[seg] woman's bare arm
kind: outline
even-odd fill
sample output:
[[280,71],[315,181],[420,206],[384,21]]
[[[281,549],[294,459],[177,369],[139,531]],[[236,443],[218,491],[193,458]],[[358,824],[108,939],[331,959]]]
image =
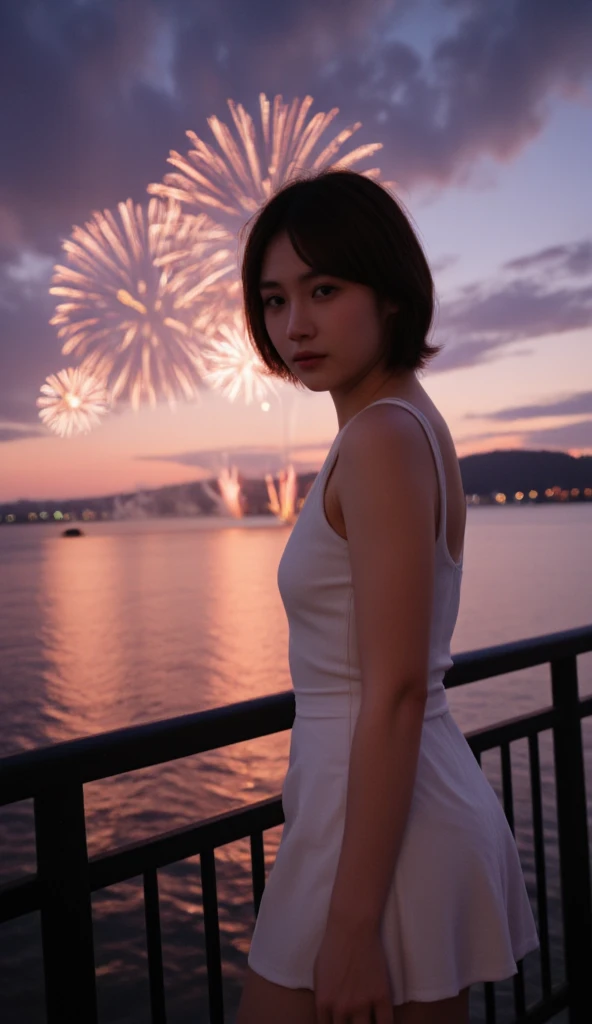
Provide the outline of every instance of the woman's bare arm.
[[352,741],[343,842],[330,905],[329,922],[356,929],[379,926],[406,824],[412,799],[426,699],[433,592],[437,476],[430,445],[421,425],[403,409],[385,405],[366,410],[348,429],[342,440],[335,475],[349,544],[357,638],[362,676],[361,706]]

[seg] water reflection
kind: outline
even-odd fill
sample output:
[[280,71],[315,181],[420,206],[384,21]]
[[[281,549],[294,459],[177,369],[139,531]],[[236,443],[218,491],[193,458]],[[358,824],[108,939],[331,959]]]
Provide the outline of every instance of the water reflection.
[[[286,531],[219,529],[208,534],[180,532],[164,540],[157,534],[90,536],[81,543],[51,543],[42,575],[47,618],[42,635],[49,667],[44,674],[47,743],[143,721],[221,705],[289,687],[286,622],[274,582]],[[285,769],[290,736],[286,733],[89,785],[85,791],[91,852],[153,834],[158,827],[173,827],[225,810],[246,798],[259,798],[276,793]]]
[[[83,539],[65,540],[48,527],[21,527],[0,532],[5,589],[0,594],[0,626],[6,676],[0,699],[7,727],[1,738],[4,752],[199,710],[288,689],[287,626],[276,583],[277,566],[290,529],[260,522],[226,527],[217,521],[180,520],[159,522],[87,524]],[[563,509],[469,510],[463,589],[453,651],[469,650],[591,622],[589,509]],[[164,831],[279,792],[288,757],[288,732],[87,786],[85,790],[90,854]],[[101,1020],[139,1023],[148,1019],[142,891],[136,879],[94,897]],[[199,863],[195,858],[159,872],[169,1021],[205,1019],[205,960],[202,929]],[[254,920],[250,885],[249,844],[247,839],[217,851],[223,953],[229,1006],[239,991]],[[545,666],[448,693],[457,721],[464,731],[541,706],[550,701],[549,670]],[[10,975],[9,1012],[2,1022],[40,1021],[39,973],[29,974],[38,938],[25,922],[2,932],[0,955]],[[561,976],[561,916],[557,885],[556,813],[552,775],[552,743],[549,735],[541,739],[546,847],[555,971]],[[511,745],[515,771],[516,833],[529,890],[534,900],[531,817],[526,743]],[[0,836],[6,851],[1,868],[5,878],[33,854],[30,811],[18,806],[0,818]],[[483,767],[501,798],[499,753],[486,754]],[[582,693],[592,690],[592,655],[578,659]],[[281,828],[266,835],[267,868],[273,863]],[[592,750],[592,725],[584,724],[588,749]],[[591,759],[587,759],[589,791],[592,795]],[[527,971],[534,984],[536,962]]]
[[113,729],[122,724],[122,703],[129,667],[126,663],[125,636],[122,626],[126,620],[125,598],[126,560],[121,558],[121,545],[116,537],[99,537],[81,541],[77,539],[48,544],[41,576],[42,598],[46,613],[42,636],[48,668],[45,673],[46,743],[59,742],[76,736]]

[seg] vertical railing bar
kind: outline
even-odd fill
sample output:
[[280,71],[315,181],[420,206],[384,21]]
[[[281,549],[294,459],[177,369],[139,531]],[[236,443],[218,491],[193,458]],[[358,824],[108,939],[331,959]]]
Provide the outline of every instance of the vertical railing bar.
[[539,748],[539,737],[537,732],[528,736],[533,824],[538,929],[540,948],[541,977],[543,997],[550,997],[552,989],[548,919],[548,910],[542,803]]
[[480,767],[482,767],[482,752],[474,747],[472,743],[469,742],[469,746],[476,760]]
[[510,749],[508,741],[500,744],[503,796],[503,804],[506,817],[513,835],[515,832],[512,775]]
[[206,953],[209,1002],[209,1018],[210,1024],[224,1024],[223,993],[221,961],[221,951],[217,894],[215,855],[213,849],[205,849],[200,854],[200,860]]
[[[511,832],[515,837],[515,824],[511,759],[510,746],[508,742],[501,742],[500,747],[502,779],[503,802],[504,810]],[[517,963],[518,971],[513,977],[514,1004],[518,1015],[524,1014],[525,1004],[524,981],[522,962]]]
[[265,886],[265,861],[263,835],[263,831],[258,831],[250,835],[252,879],[253,898],[254,902],[255,917],[257,917],[261,900]]
[[143,877],[144,885],[144,896],[150,999],[152,1024],[166,1024],[166,1012],[161,930],[157,871],[154,867],[146,870]]
[[485,982],[484,985],[485,1003],[486,1017],[486,1024],[496,1024],[496,1014],[495,991],[494,982]]
[[513,977],[514,1005],[518,1019],[524,1015],[525,1011],[525,997],[524,974],[523,960],[517,961],[517,972]]
[[82,784],[76,783],[39,791],[34,800],[35,829],[40,902],[47,1024],[62,1024],[66,1020],[78,1020],[90,1024],[97,1024],[97,1006],[92,915],[83,791]]
[[590,983],[590,966],[592,962],[592,907],[586,793],[579,700],[576,655],[551,661],[551,680],[553,703],[556,714],[553,730],[561,887],[567,984],[569,988],[569,1024],[588,1024],[592,1018],[592,987]]

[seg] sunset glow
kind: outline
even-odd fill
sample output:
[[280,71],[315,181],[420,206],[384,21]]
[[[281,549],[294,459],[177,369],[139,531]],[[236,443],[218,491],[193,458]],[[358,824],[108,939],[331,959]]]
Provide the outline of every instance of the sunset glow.
[[[210,478],[225,464],[261,481],[292,464],[298,475],[319,469],[338,428],[330,394],[296,390],[263,374],[237,320],[241,306],[239,232],[274,189],[293,176],[327,166],[347,166],[389,184],[409,215],[433,272],[437,302],[430,339],[443,347],[420,380],[451,429],[459,459],[504,450],[558,452],[577,458],[592,455],[590,300],[592,268],[590,231],[582,211],[587,209],[592,142],[589,126],[589,63],[576,44],[590,29],[582,12],[487,7],[420,0],[415,5],[345,4],[339,19],[326,5],[284,4],[282,30],[256,10],[205,29],[183,0],[129,26],[118,5],[104,7],[105,32],[91,58],[91,7],[55,0],[59,15],[47,23],[41,9],[30,19],[27,5],[12,5],[4,39],[14,84],[7,112],[7,158],[0,169],[0,342],[4,356],[0,378],[0,502],[121,493]],[[62,368],[98,378],[107,395],[95,418],[73,419],[79,394],[59,398],[71,432],[57,433],[36,398],[56,400],[38,389]]]

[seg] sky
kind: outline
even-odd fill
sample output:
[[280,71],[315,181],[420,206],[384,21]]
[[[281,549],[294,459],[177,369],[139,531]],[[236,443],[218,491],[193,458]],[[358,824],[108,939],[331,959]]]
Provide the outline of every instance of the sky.
[[542,449],[592,455],[592,227],[589,184],[592,167],[592,4],[584,0],[273,0],[21,0],[2,5],[0,15],[0,372],[0,501],[101,495],[199,479],[233,462],[249,476],[280,468],[287,447],[298,470],[318,469],[338,428],[331,397],[281,386],[267,409],[203,389],[196,401],[133,410],[122,402],[90,433],[67,438],[55,437],[39,419],[36,400],[45,377],[72,363],[50,322],[57,300],[49,294],[54,264],[65,261],[61,243],[95,211],[112,210],[125,199],[148,203],[147,184],[162,181],[171,149],[187,154],[189,129],[214,145],[206,117],[230,121],[227,100],[232,98],[257,117],[259,94],[314,98],[312,113],[340,108],[330,131],[361,121],[354,144],[381,142],[384,146],[372,159],[408,210],[432,269],[439,301],[432,339],[444,347],[420,381],[448,422],[459,456],[499,449]]

